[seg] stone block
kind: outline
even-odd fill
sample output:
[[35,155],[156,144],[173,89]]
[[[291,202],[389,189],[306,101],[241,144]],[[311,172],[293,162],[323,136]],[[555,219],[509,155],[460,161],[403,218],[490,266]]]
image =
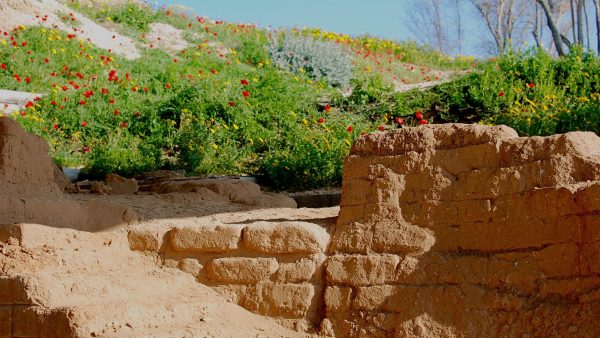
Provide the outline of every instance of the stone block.
[[326,272],[327,281],[330,283],[356,286],[365,285],[376,285],[383,284],[394,279],[396,268],[400,260],[398,256],[394,255],[351,255],[349,256],[338,255],[330,257],[327,263]]
[[191,258],[184,258],[178,262],[177,267],[181,270],[194,276],[194,277],[198,277],[203,271],[203,266],[197,259]]
[[316,224],[304,222],[284,222],[280,223],[262,222],[258,222],[250,225],[244,230],[244,244],[246,248],[258,252],[272,254],[309,253],[320,253],[325,251],[329,242],[329,235],[324,228]]
[[219,253],[237,250],[239,247],[243,225],[233,225],[229,225],[182,227],[177,227],[171,230],[170,235],[170,242],[172,250],[179,252]]
[[351,287],[328,286],[325,290],[324,300],[328,317],[335,317],[341,313],[349,311],[351,308],[352,296],[353,292]]
[[224,258],[214,259],[209,262],[206,267],[207,271],[207,276],[209,280],[230,284],[255,284],[261,281],[269,280],[270,276],[274,274],[279,268],[278,261],[274,258],[254,258],[233,257],[229,258]]
[[260,314],[274,317],[293,318],[301,318],[306,316],[315,300],[316,293],[314,285],[308,284],[282,284],[262,283],[255,286],[253,290],[249,290],[243,305],[246,309]]
[[147,251],[158,252],[161,248],[163,241],[164,233],[158,231],[147,229],[133,229],[128,231],[128,240],[130,249],[134,251]]
[[315,275],[317,267],[317,262],[311,259],[304,258],[292,263],[279,263],[279,268],[276,276],[276,280],[280,282],[292,283],[305,282],[311,281]]

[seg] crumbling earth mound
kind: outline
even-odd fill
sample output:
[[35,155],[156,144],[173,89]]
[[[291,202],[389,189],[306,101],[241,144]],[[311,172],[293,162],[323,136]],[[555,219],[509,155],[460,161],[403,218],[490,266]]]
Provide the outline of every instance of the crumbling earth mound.
[[62,182],[61,174],[56,168],[48,153],[48,147],[42,138],[26,133],[16,121],[6,117],[0,117],[0,224],[11,224],[21,222],[35,223],[58,227],[65,227],[91,231],[96,231],[122,225],[136,223],[137,215],[131,209],[105,201],[93,201],[79,202],[71,200],[62,194],[62,190],[56,182]]

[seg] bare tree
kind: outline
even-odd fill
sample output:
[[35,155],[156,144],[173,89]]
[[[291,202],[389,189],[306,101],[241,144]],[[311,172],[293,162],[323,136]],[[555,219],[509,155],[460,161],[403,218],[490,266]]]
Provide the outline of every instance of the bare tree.
[[[575,6],[574,1],[576,0],[569,0],[570,10],[571,18],[571,22],[574,23],[576,22],[575,11]],[[573,29],[572,32],[573,37],[573,41],[577,41],[577,34],[576,30]]]
[[536,24],[535,17],[535,8],[530,0],[469,0],[485,24],[495,43],[497,53],[502,54],[508,50],[517,48],[524,44],[527,39],[526,36]]
[[591,50],[590,30],[589,22],[588,11],[587,5],[585,0],[581,0],[583,1],[583,10],[585,18],[585,30],[587,45],[587,49],[590,50]]
[[583,12],[584,6],[584,0],[577,0],[576,16],[577,18],[577,40],[576,40],[579,45],[584,46],[584,20],[583,16],[584,10]]
[[455,0],[454,4],[455,6],[456,13],[457,35],[458,50],[459,54],[463,54],[463,45],[462,47],[463,39],[462,17],[461,12],[461,0]]
[[597,41],[597,49],[599,55],[600,53],[600,0],[593,0],[595,6],[596,18]]
[[[462,20],[460,10],[460,0],[414,0],[410,3],[406,18],[408,23],[407,27],[420,42],[427,44],[445,54],[453,54],[457,48],[459,53],[462,52],[462,41],[463,37],[462,24]],[[456,5],[455,17],[449,17],[448,12]],[[456,27],[456,31],[447,28],[452,26]]]
[[561,56],[566,55],[571,44],[571,42],[561,32],[557,24],[557,20],[554,14],[554,3],[550,2],[547,0],[535,0],[542,8],[545,14],[548,26],[551,32],[553,39],[557,52]]
[[532,32],[532,34],[538,48],[543,48],[543,31],[542,16],[540,11],[539,6],[536,5],[535,7],[534,26]]

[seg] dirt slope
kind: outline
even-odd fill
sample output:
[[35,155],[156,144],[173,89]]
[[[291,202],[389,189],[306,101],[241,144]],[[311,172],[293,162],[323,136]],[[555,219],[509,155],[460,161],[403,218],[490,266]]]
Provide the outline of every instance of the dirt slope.
[[[4,31],[8,31],[20,25],[29,26],[42,25],[46,27],[56,27],[69,33],[74,33],[80,38],[88,41],[100,48],[113,50],[116,53],[129,59],[134,59],[141,56],[133,40],[118,33],[110,30],[97,24],[91,20],[55,0],[45,0],[41,1],[29,0],[5,0],[0,3],[0,30]],[[59,12],[66,13],[74,13],[74,17],[79,21],[79,26],[76,31],[70,26],[64,23],[59,17]],[[42,20],[44,16],[48,16],[46,20]]]

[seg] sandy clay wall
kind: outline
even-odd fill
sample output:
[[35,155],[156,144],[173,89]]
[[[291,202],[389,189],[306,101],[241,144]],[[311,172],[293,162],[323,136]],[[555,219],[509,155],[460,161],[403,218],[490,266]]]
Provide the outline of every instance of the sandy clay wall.
[[[202,332],[216,327],[208,320],[196,320],[176,306],[187,306],[191,312],[209,294],[206,284],[230,301],[294,330],[340,337],[600,337],[600,138],[592,133],[572,133],[547,137],[519,138],[511,128],[466,125],[444,125],[402,129],[394,132],[370,134],[357,140],[345,162],[342,200],[338,218],[292,216],[294,212],[310,214],[310,210],[281,209],[268,218],[189,217],[130,226],[128,231],[93,233],[32,225],[0,226],[1,252],[14,252],[0,257],[0,309],[11,324],[3,328],[11,336],[22,336],[21,327],[28,335],[57,336],[57,321],[50,315],[59,314],[68,336],[86,336],[90,332],[151,333],[142,329],[163,320],[155,329],[161,334],[172,333],[192,325],[201,325]],[[14,153],[47,151],[16,135],[23,132],[0,118],[0,162],[6,168],[19,167],[31,180],[2,179],[3,191],[15,191],[23,183],[23,196],[4,195],[1,216],[7,218],[7,203],[24,203],[23,212],[2,223],[7,224],[31,220],[63,228],[67,218],[51,216],[41,204],[36,217],[26,203],[61,203],[49,168],[28,168]],[[86,231],[92,217],[82,211],[79,229]],[[85,305],[95,300],[104,299],[108,311]],[[27,195],[28,181],[40,190],[33,196]],[[225,313],[234,311],[209,296]],[[90,255],[100,268],[88,269]],[[22,292],[24,299],[38,299],[25,303],[15,300]],[[113,288],[121,290],[102,294],[95,291]],[[9,284],[25,278],[30,282],[20,285]],[[107,300],[107,296],[119,306],[118,311]],[[69,301],[74,297],[86,306]]]
[[475,337],[546,337],[550,336],[595,337],[600,335],[600,140],[594,133],[573,133],[548,137],[519,138],[510,128],[458,125],[446,125],[437,127],[403,129],[393,133],[369,135],[357,141],[345,163],[342,204],[336,230],[330,247],[326,273],[326,315],[340,336],[450,337],[454,336]]
[[132,249],[159,252],[165,265],[187,271],[234,302],[256,313],[277,318],[288,327],[342,337],[545,337],[549,336],[600,337],[600,139],[594,133],[573,133],[548,137],[519,138],[511,128],[458,125],[445,125],[371,134],[357,141],[345,163],[342,203],[337,225],[315,222],[256,222],[248,224],[210,224],[132,231],[128,234]]

